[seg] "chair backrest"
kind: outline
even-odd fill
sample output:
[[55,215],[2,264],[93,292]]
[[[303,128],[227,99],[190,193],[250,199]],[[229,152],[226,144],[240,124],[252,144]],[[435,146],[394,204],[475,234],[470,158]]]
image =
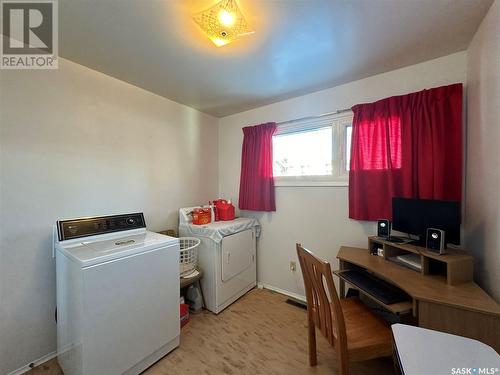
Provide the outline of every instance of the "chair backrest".
[[297,252],[303,276],[307,301],[308,323],[313,324],[318,328],[336,350],[347,351],[347,342],[344,318],[338,295],[333,280],[330,264],[314,255],[312,252],[302,247],[301,244],[296,244]]

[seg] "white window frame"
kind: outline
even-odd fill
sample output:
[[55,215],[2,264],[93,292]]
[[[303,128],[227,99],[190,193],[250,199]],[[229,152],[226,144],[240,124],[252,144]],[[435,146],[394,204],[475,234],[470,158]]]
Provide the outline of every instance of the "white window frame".
[[332,126],[332,175],[324,176],[274,176],[275,186],[348,186],[348,177],[349,173],[346,167],[345,153],[346,147],[347,127],[352,126],[353,116],[352,111],[322,116],[315,118],[296,121],[290,121],[279,124],[275,136],[286,134],[290,134],[323,128],[328,126]]

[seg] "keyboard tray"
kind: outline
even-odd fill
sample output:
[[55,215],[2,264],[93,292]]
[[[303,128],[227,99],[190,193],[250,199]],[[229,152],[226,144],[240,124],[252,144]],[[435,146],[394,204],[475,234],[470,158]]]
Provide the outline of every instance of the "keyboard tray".
[[393,285],[381,279],[362,269],[353,269],[351,270],[343,271],[342,276],[345,280],[384,303],[384,304],[389,305],[410,300],[411,299],[405,292]]

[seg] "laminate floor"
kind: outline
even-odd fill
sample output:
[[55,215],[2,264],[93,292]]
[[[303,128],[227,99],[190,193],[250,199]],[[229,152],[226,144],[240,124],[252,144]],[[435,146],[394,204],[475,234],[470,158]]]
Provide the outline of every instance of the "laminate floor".
[[[285,303],[286,296],[266,290],[254,289],[218,315],[204,312],[191,316],[191,321],[182,330],[180,347],[175,350],[144,372],[145,375],[224,374],[250,374],[254,375],[281,374],[338,374],[337,362],[333,351],[318,331],[317,333],[318,355],[318,365],[313,368],[307,365],[307,327],[305,310]],[[393,366],[391,357],[351,364],[351,375],[393,374]],[[61,375],[62,372],[54,359],[28,372],[29,375]]]

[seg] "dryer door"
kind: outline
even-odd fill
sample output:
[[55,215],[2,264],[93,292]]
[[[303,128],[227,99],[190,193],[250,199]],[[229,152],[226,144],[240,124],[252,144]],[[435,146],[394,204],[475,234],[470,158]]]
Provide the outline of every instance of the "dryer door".
[[252,265],[254,261],[255,251],[254,232],[250,229],[223,238],[222,243],[222,281],[227,281],[239,274]]

